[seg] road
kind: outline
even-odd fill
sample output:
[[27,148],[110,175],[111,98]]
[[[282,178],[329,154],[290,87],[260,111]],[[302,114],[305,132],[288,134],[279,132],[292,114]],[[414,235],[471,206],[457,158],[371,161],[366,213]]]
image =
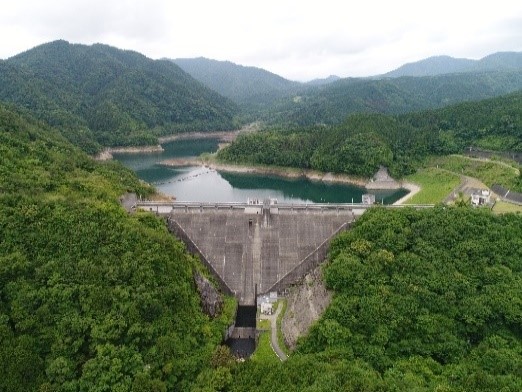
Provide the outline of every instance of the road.
[[278,342],[277,329],[277,320],[280,313],[283,307],[283,303],[279,303],[279,305],[276,311],[273,315],[267,317],[271,323],[271,344],[274,351],[281,361],[285,361],[287,359],[287,355],[284,352],[280,347]]

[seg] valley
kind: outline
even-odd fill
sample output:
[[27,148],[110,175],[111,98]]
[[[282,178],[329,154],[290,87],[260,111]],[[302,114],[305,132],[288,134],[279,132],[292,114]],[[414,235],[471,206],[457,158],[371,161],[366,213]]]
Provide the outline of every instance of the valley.
[[[522,150],[522,58],[519,52],[494,53],[477,61],[436,56],[369,78],[327,78],[307,83],[291,81],[263,69],[208,59],[153,60],[141,54],[101,44],[83,45],[61,40],[47,43],[0,61],[0,364],[0,391],[362,391],[518,391],[522,389],[522,303],[522,210],[517,198],[522,192],[521,165],[516,159]],[[237,305],[255,305],[257,292],[269,296],[276,291],[278,313],[270,321],[273,337],[284,350],[284,363],[271,353],[267,332],[252,338],[268,325],[248,326],[249,336],[258,349],[250,358],[238,360],[224,343],[235,331]],[[132,207],[158,196],[181,207],[164,217]],[[369,190],[386,170],[403,189]],[[492,202],[478,208],[471,205],[472,192],[493,189]],[[375,196],[375,206],[353,209],[368,192]],[[407,208],[409,204],[430,204],[430,208]]]

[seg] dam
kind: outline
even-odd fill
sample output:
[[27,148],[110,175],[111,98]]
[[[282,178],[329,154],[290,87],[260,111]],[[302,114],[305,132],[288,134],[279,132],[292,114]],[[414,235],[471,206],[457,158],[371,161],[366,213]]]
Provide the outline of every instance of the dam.
[[330,239],[336,234],[348,227],[369,206],[359,205],[280,205],[274,200],[249,200],[249,203],[229,203],[213,204],[191,203],[172,203],[168,206],[156,206],[156,210],[150,206],[151,211],[167,215],[169,229],[185,242],[189,251],[199,255],[202,260],[213,273],[224,291],[235,296],[241,305],[254,305],[257,294],[279,291],[298,281],[307,272],[325,259]]

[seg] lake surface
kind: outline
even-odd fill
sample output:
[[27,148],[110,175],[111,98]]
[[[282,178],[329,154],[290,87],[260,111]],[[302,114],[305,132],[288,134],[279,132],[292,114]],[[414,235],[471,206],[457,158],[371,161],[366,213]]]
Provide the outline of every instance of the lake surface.
[[[246,202],[248,198],[263,199],[269,197],[275,198],[281,203],[359,203],[363,194],[368,193],[366,189],[351,185],[328,183],[301,178],[297,179],[288,179],[275,176],[218,172],[205,167],[170,168],[157,165],[160,161],[167,159],[198,156],[205,152],[215,152],[218,147],[218,139],[193,139],[170,142],[163,145],[164,151],[160,153],[126,154],[114,154],[114,158],[137,173],[138,177],[149,183],[153,184],[161,192],[174,197],[179,201],[224,202]],[[406,194],[406,190],[372,191],[379,203],[390,204]]]

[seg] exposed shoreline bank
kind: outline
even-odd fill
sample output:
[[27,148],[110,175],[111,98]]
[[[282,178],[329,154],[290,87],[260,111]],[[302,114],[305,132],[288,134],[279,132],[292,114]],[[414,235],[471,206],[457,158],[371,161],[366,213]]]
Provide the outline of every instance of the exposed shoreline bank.
[[107,148],[102,151],[95,156],[94,159],[100,161],[104,161],[113,159],[113,154],[123,153],[128,154],[153,153],[157,153],[165,151],[162,146],[158,144],[154,146],[147,146],[125,147],[117,147]]
[[410,192],[392,204],[395,205],[400,205],[407,204],[408,201],[422,189],[417,185],[412,183],[406,182],[401,182],[401,187],[408,190]]
[[110,147],[106,148],[93,157],[94,159],[100,161],[104,161],[113,159],[113,154],[122,154],[159,153],[164,151],[162,144],[178,140],[205,139],[217,139],[220,143],[221,147],[234,141],[240,133],[252,131],[256,126],[248,126],[239,130],[229,131],[201,132],[193,132],[181,133],[160,137],[158,139],[158,145],[131,146],[132,147]]
[[170,167],[204,166],[214,170],[225,172],[236,173],[252,174],[271,175],[291,179],[306,178],[312,181],[320,181],[328,183],[334,183],[349,184],[365,188],[369,182],[368,179],[354,177],[346,175],[330,173],[326,173],[308,169],[300,169],[281,167],[252,166],[228,164],[212,161],[207,161],[199,159],[168,159],[159,163],[159,165]]
[[[168,167],[204,166],[217,171],[235,173],[271,175],[289,179],[306,178],[312,181],[320,181],[328,183],[351,184],[369,190],[385,190],[392,189],[388,187],[378,188],[376,182],[362,178],[358,178],[345,175],[321,172],[312,170],[277,167],[253,166],[226,164],[213,161],[208,161],[197,158],[187,158],[183,159],[167,159],[157,164]],[[396,205],[404,204],[422,189],[417,185],[409,182],[398,181],[399,187],[394,189],[404,188],[410,192],[392,204]]]
[[226,131],[204,132],[194,132],[182,133],[161,137],[158,138],[159,143],[161,144],[178,140],[204,139],[217,139],[221,142],[228,143],[232,142],[242,130],[236,130],[232,131]]

